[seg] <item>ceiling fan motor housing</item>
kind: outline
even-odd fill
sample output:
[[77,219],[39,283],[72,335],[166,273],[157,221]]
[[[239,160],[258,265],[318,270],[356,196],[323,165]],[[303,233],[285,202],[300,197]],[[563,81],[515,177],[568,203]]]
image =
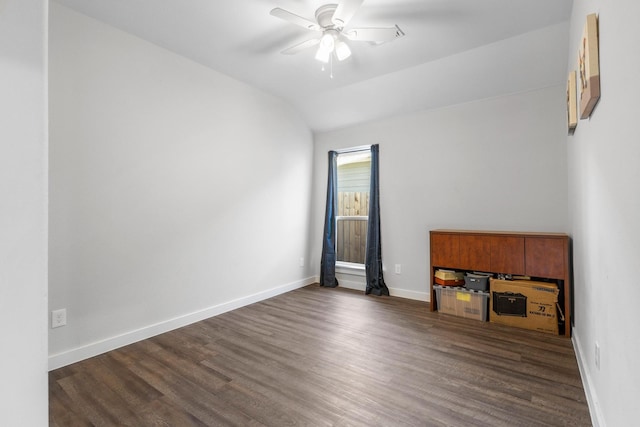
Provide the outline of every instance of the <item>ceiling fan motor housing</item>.
[[318,23],[323,29],[336,28],[343,28],[336,26],[332,19],[338,6],[337,4],[328,4],[320,7],[316,10],[315,15],[316,19]]

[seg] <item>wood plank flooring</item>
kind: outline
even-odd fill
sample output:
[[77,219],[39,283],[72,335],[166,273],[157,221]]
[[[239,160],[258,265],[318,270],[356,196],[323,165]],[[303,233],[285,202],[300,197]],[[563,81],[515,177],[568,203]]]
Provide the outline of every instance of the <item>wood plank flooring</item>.
[[390,297],[374,297],[346,289],[329,289],[312,285],[53,371],[49,374],[51,426],[312,426],[591,426],[590,416],[570,339],[429,312],[428,303]]

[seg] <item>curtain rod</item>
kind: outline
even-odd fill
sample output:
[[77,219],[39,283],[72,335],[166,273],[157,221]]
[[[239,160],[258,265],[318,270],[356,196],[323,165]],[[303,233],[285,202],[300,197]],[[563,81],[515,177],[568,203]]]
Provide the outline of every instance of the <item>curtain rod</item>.
[[361,146],[342,149],[338,149],[334,150],[335,152],[339,154],[343,154],[361,151],[368,151],[371,149],[371,145],[365,145]]

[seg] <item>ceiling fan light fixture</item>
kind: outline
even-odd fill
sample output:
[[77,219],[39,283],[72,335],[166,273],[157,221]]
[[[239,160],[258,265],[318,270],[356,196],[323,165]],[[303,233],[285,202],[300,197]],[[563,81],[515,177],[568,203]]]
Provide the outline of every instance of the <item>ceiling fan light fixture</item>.
[[328,31],[325,31],[325,32],[321,39],[320,44],[320,48],[324,49],[325,50],[329,53],[333,52],[335,48],[335,36]]
[[350,57],[352,52],[351,51],[348,45],[344,42],[340,41],[336,43],[335,50],[336,55],[339,61],[342,61]]
[[328,63],[330,58],[331,52],[323,48],[322,44],[321,44],[317,51],[315,58],[317,60],[324,63]]

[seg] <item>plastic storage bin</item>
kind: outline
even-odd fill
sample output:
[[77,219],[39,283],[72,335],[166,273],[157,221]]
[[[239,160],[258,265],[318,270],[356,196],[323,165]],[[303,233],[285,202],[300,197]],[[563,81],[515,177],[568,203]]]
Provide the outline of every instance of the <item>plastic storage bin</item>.
[[465,280],[465,288],[472,290],[484,291],[488,291],[489,287],[489,275],[467,273],[464,278]]
[[437,308],[440,313],[455,315],[459,317],[467,318],[482,321],[488,321],[489,292],[476,291],[458,287],[447,287],[435,285],[433,287],[436,291],[436,296]]

